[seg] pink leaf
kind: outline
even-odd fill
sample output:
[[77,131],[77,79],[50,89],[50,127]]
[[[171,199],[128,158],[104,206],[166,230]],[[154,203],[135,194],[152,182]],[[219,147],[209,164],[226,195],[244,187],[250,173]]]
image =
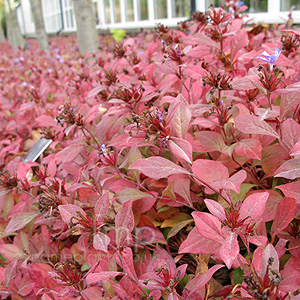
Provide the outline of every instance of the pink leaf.
[[270,265],[270,261],[272,261],[271,269],[276,270],[274,271],[279,271],[279,261],[278,256],[276,250],[272,244],[268,244],[264,250],[261,261],[261,277],[264,281],[265,276],[267,272],[268,266]]
[[183,138],[184,140],[187,129],[188,129],[191,117],[191,113],[188,104],[184,98],[180,93],[171,104],[169,108],[168,115],[166,121],[171,130],[171,135],[175,137],[182,138]]
[[275,130],[265,121],[260,120],[260,118],[254,115],[244,115],[236,118],[234,122],[236,126],[241,132],[249,134],[261,134],[276,137],[274,138],[279,138],[279,136]]
[[230,177],[225,186],[225,187],[234,191],[237,193],[240,193],[240,187],[242,183],[243,183],[247,176],[247,174],[245,170],[241,170],[239,171]]
[[132,210],[132,201],[128,201],[123,204],[122,205],[115,218],[116,234],[116,242],[119,247],[123,246],[130,237],[131,239],[131,231],[133,230],[134,224],[134,218]]
[[16,231],[21,229],[27,224],[33,220],[34,218],[40,214],[41,213],[37,211],[34,211],[30,212],[24,212],[18,213],[14,215],[13,216],[7,225],[6,229],[5,230],[5,235],[8,235]]
[[[280,119],[283,120],[286,115],[296,106],[300,103],[300,96],[298,91],[299,89],[299,87],[297,87],[296,90],[291,93],[284,94],[281,96],[280,109]],[[296,84],[299,86],[299,83]]]
[[207,149],[211,151],[218,151],[222,152],[222,149],[226,146],[222,136],[219,133],[211,131],[200,131],[195,133],[196,138],[197,138],[202,146]]
[[299,204],[300,202],[300,181],[297,181],[293,182],[278,186],[275,187],[279,189],[285,194],[285,196],[294,198]]
[[297,142],[291,150],[290,155],[291,156],[293,156],[300,155],[300,141],[298,142]]
[[98,232],[100,233],[95,234],[93,238],[93,245],[96,250],[100,250],[105,252],[107,253],[108,246],[110,243],[110,238],[106,235],[104,233]]
[[209,199],[205,199],[204,201],[209,211],[215,216],[222,222],[226,219],[225,211],[223,207],[216,201]]
[[300,159],[291,159],[287,161],[280,166],[275,173],[274,177],[281,177],[289,179],[295,179],[299,177],[300,177]]
[[[85,288],[82,292],[81,290],[81,295],[85,298],[83,299],[92,300],[96,300],[103,299],[103,292],[102,288],[96,286],[92,286],[92,287]],[[93,282],[93,277],[91,277],[91,282]],[[97,279],[95,275],[95,279],[97,283]],[[52,298],[48,299],[51,300],[52,300]],[[101,280],[98,281],[101,282]],[[90,282],[87,283],[90,284]],[[95,274],[97,274],[96,272]],[[92,273],[91,275],[93,275]]]
[[263,193],[255,193],[247,197],[244,201],[240,209],[240,214],[239,219],[242,220],[248,218],[249,218],[249,222],[253,220],[258,220],[261,216],[262,215],[265,208],[265,205],[269,196],[269,192],[265,192]]
[[193,253],[198,254],[199,248],[200,250],[204,241],[208,241],[201,235],[200,235],[197,229],[198,228],[193,228],[191,232],[190,232],[188,236],[183,242],[180,246],[178,253]]
[[239,252],[239,245],[237,240],[237,236],[235,232],[229,231],[227,236],[220,249],[220,255],[229,270],[231,267],[233,262],[236,258]]
[[131,248],[127,247],[120,252],[120,255],[122,260],[122,264],[120,261],[120,257],[115,254],[115,257],[118,264],[122,267],[124,272],[125,272],[133,279],[137,281],[138,281],[138,279],[134,268],[133,259],[133,254]]
[[201,235],[207,239],[215,241],[221,244],[222,244],[224,239],[221,235],[221,223],[218,218],[208,213],[202,212],[193,212],[192,215],[195,221],[196,227],[200,235]]
[[[205,285],[211,278],[216,271],[225,266],[222,265],[215,265],[204,273],[205,274],[200,274],[198,275],[188,282],[184,289],[185,293],[190,297],[191,295],[192,294],[196,292],[200,289],[205,286]],[[185,298],[188,299],[190,299],[189,298]]]
[[119,275],[122,275],[122,272],[107,271],[103,271],[105,272],[97,273],[88,274],[86,278],[88,284],[91,284],[103,281],[104,280],[111,279],[109,278],[115,277]]
[[168,177],[169,175],[182,173],[189,174],[189,172],[183,168],[168,160],[164,158],[160,157],[157,157],[153,156],[155,157],[150,157],[145,159],[141,159],[134,163],[128,168],[130,169],[134,169],[138,170],[143,173],[150,178],[159,179]]
[[76,205],[68,204],[66,205],[59,205],[58,209],[59,209],[62,219],[67,225],[69,224],[72,217],[78,217],[78,212],[82,214],[82,216],[86,216],[86,214],[84,210],[78,206]]
[[3,256],[6,259],[10,261],[18,261],[16,260],[23,258],[23,260],[26,256],[22,249],[21,249],[17,246],[13,244],[2,244],[0,248],[0,252]]
[[295,215],[296,207],[296,202],[294,198],[286,197],[281,200],[278,205],[274,220],[272,226],[271,231],[271,235],[274,236],[281,232],[284,228],[288,226],[290,222],[294,219]]
[[230,58],[232,62],[233,62],[238,51],[243,48],[248,44],[248,35],[246,31],[246,29],[240,29],[239,31],[238,29],[236,36],[233,37],[230,43],[231,53]]
[[96,203],[94,208],[95,214],[96,223],[98,224],[102,223],[104,219],[106,216],[109,206],[109,193],[107,192],[101,196]]
[[203,159],[199,159],[195,161],[194,162],[192,168],[193,173],[201,180],[203,181],[202,185],[206,183],[216,189],[221,189],[225,187],[227,180],[228,182],[229,176],[228,171],[226,167],[220,163],[216,161],[209,160]]
[[262,160],[262,146],[259,140],[255,139],[243,139],[236,144],[235,151],[237,154],[243,157]]
[[179,138],[172,137],[172,139],[168,140],[167,144],[170,150],[176,157],[185,161],[191,164],[192,164],[192,147],[190,143],[186,140]]

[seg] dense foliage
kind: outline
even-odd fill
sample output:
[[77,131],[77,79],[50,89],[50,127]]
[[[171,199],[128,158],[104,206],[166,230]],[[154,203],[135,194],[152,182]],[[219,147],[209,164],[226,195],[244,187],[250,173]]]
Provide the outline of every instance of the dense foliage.
[[[179,24],[177,31],[160,25],[153,31],[143,31],[133,38],[129,36],[118,43],[109,35],[102,36],[100,53],[80,55],[73,36],[51,39],[50,53],[41,52],[34,41],[29,41],[26,49],[13,52],[9,45],[2,45],[0,52],[1,71],[0,134],[0,294],[3,299],[86,299],[90,300],[109,299],[262,299],[278,300],[300,299],[300,224],[299,220],[300,188],[300,65],[299,32],[290,28],[292,21],[291,14],[286,24],[280,26],[246,25],[240,13],[247,9],[240,1],[227,1],[225,9],[211,7],[207,13],[195,13],[192,21]],[[23,162],[24,155],[42,137],[53,141],[36,162]]]

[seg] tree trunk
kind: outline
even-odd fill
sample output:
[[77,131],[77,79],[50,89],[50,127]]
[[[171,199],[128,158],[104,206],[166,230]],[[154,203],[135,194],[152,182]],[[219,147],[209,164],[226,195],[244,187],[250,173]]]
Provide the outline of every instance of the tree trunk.
[[36,36],[40,49],[46,51],[49,45],[48,36],[45,30],[45,28],[42,10],[41,0],[30,0],[30,3],[35,26],[35,30]]
[[14,3],[10,0],[4,0],[5,8],[6,19],[7,33],[7,37],[10,43],[15,50],[19,47],[23,48],[25,44],[25,41],[21,33],[19,25],[17,18],[16,10],[14,6]]
[[93,8],[93,4],[91,0],[73,0],[73,4],[76,22],[77,28],[77,39],[78,39],[80,54],[84,55],[88,50],[89,52],[98,51],[100,44],[99,38],[96,27],[96,17]]
[[6,40],[4,35],[4,31],[2,25],[1,18],[0,20],[0,43],[4,42]]

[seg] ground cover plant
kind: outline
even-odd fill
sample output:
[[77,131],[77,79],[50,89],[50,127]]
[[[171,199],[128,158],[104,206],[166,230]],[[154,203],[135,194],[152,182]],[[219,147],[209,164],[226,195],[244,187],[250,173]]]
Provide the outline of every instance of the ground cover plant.
[[[158,25],[155,31],[145,31],[117,42],[109,35],[101,36],[101,50],[80,57],[75,37],[51,38],[51,49],[48,54],[40,51],[34,41],[29,41],[26,49],[13,52],[8,44],[1,47],[0,156],[1,171],[0,178],[0,294],[3,299],[106,299],[196,299],[300,299],[300,227],[299,223],[300,185],[300,67],[299,32],[292,28],[292,11],[283,25],[247,24],[241,14],[246,8],[241,1],[227,1],[222,9],[212,7],[205,13],[195,13],[192,21],[180,23],[177,30]],[[53,141],[36,162],[23,162],[22,157],[42,137]]]

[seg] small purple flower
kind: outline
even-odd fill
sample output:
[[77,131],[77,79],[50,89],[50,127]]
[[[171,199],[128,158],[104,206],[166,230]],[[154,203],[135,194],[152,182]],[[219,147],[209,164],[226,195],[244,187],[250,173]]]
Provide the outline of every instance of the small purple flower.
[[157,115],[157,116],[159,123],[162,123],[164,119],[163,120],[163,116],[162,112],[159,112]]
[[104,143],[103,145],[102,143],[101,148],[103,154],[107,153],[106,145]]
[[273,66],[273,65],[277,60],[281,52],[282,51],[278,48],[275,48],[275,53],[272,55],[268,54],[265,50],[261,55],[264,57],[259,57],[257,58],[266,62],[270,63],[271,70],[272,72]]
[[244,5],[244,1],[237,1],[236,4],[238,6],[243,6]]

